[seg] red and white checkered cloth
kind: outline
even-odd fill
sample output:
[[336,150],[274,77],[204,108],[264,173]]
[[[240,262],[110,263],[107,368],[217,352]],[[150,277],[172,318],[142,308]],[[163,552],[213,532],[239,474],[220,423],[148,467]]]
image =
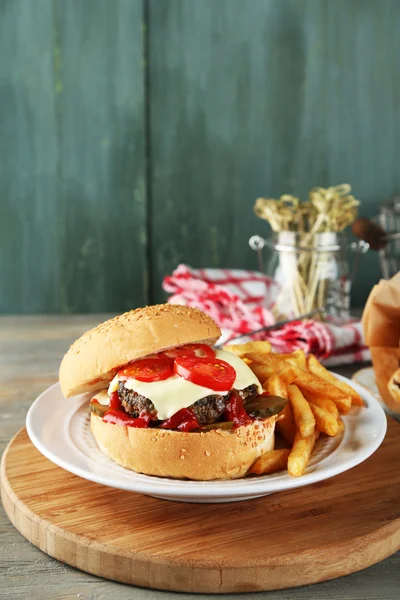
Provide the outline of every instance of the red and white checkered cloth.
[[[188,305],[201,309],[212,317],[222,330],[221,344],[238,335],[244,334],[275,323],[271,310],[279,288],[275,282],[260,272],[228,269],[194,269],[182,264],[171,275],[164,278],[163,289],[171,294],[168,301],[172,303]],[[340,326],[309,320],[291,322],[279,329],[241,338],[237,343],[241,343],[249,339],[269,340],[276,351],[291,352],[299,348],[314,354],[326,364],[333,365],[364,361],[370,359],[369,351],[364,345],[361,323],[355,320]]]

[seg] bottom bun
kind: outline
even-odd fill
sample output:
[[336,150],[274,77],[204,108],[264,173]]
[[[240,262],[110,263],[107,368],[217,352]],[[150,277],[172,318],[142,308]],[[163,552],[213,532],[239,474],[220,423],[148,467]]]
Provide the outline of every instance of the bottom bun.
[[393,347],[372,347],[370,348],[376,382],[380,395],[386,406],[394,411],[399,411],[400,403],[399,405],[400,399],[397,394],[393,395],[392,387],[390,387],[390,382],[393,375],[399,366],[400,352],[399,348]]
[[91,412],[91,430],[103,454],[125,468],[141,473],[154,476],[198,480],[233,479],[243,477],[256,459],[262,454],[274,448],[274,433],[276,416],[264,421],[255,421],[248,425],[230,431],[222,430],[212,430],[207,432],[189,433],[151,428],[135,428],[103,422],[100,417]]

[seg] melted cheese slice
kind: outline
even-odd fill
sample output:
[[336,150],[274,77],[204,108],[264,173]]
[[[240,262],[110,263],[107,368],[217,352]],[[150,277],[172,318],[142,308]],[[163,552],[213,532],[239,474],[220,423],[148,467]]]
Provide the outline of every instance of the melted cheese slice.
[[[211,389],[190,382],[177,375],[175,375],[165,380],[148,383],[139,381],[135,379],[129,379],[124,382],[125,387],[151,400],[155,407],[160,420],[164,420],[170,417],[181,409],[186,408],[201,399],[211,395],[216,395],[225,396],[230,391],[217,392]],[[248,366],[240,358],[229,352],[221,350],[216,350],[216,356],[230,364],[236,370],[236,378],[232,387],[239,390],[243,389],[251,385],[256,385],[260,393],[263,391],[257,378]],[[110,384],[108,392],[110,394],[118,389],[118,376],[116,376]]]
[[96,393],[96,395],[91,399],[96,399],[99,403],[100,404],[105,405],[109,405],[110,401],[109,395],[108,394],[106,390],[102,390],[102,391]]

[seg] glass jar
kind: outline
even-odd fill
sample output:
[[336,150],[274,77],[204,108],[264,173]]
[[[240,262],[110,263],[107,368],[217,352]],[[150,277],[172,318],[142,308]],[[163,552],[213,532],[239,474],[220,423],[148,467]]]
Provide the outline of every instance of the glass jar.
[[379,258],[381,271],[382,275],[385,279],[389,279],[398,273],[400,269],[400,196],[395,196],[383,202],[380,209],[380,213],[375,219],[378,223],[389,236],[387,244],[379,252]]
[[[273,240],[265,240],[258,236],[253,236],[249,242],[251,247],[258,252],[260,269],[264,271],[278,283],[279,290],[275,303],[274,311],[279,318],[289,318],[298,317],[314,311],[319,311],[344,320],[350,318],[350,295],[351,283],[347,258],[348,242],[344,233],[328,232],[313,234],[282,231]],[[266,265],[264,269],[262,253],[264,247],[269,249]]]

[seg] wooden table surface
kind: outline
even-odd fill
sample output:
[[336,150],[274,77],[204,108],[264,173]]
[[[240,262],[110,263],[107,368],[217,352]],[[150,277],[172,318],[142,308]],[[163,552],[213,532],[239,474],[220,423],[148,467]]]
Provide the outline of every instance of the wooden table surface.
[[[2,414],[0,421],[0,443],[2,452],[13,435],[23,426],[28,408],[37,395],[56,380],[59,362],[68,345],[84,331],[105,319],[106,315],[81,315],[77,316],[36,316],[0,317],[0,398]],[[76,598],[83,600],[127,600],[133,598],[140,600],[183,600],[196,595],[140,589],[101,579],[74,569],[51,558],[26,541],[14,528],[1,507],[0,512],[0,600],[69,600]],[[359,573],[317,585],[283,591],[236,595],[231,598],[281,600],[347,600],[394,600],[399,598],[400,580],[400,552]],[[347,377],[360,366],[335,369]]]

